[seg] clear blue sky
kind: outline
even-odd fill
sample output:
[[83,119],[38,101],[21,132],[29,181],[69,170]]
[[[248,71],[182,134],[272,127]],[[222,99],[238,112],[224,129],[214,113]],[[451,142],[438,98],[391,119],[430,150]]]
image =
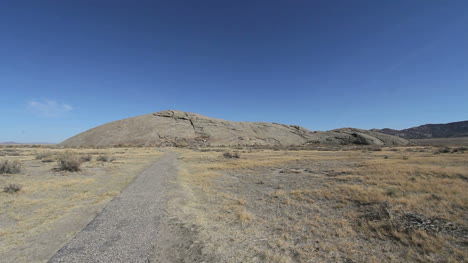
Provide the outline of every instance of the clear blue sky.
[[0,3],[0,141],[43,142],[58,142],[87,129],[114,120],[169,109],[177,109],[230,120],[276,122],[300,125],[312,130],[324,130],[343,127],[374,128],[402,128],[428,123],[443,123],[468,119],[468,1],[395,0],[379,1],[336,0],[204,1],[158,1],[76,0],[37,1],[5,0]]

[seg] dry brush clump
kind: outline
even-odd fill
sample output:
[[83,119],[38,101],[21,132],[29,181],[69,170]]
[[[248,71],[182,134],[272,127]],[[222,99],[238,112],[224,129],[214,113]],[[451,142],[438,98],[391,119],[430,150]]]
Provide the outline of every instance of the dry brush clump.
[[410,212],[401,211],[392,207],[388,202],[378,204],[370,204],[360,207],[360,212],[355,220],[355,227],[358,232],[374,239],[381,240],[391,240],[392,242],[399,243],[407,247],[406,257],[412,261],[425,262],[434,261],[435,258],[443,259],[448,259],[448,262],[463,262],[466,253],[454,246],[453,242],[457,243],[464,238],[468,232],[468,228],[445,219],[436,217],[428,217]]
[[116,158],[114,157],[112,157],[108,155],[101,155],[96,158],[97,161],[106,162],[111,162],[116,160]]
[[460,146],[462,147],[456,147],[452,148],[448,147],[440,147],[433,153],[435,154],[452,153],[463,153],[467,151],[468,151],[468,147]]
[[237,152],[224,152],[223,155],[224,158],[231,159],[238,159],[240,158],[240,154]]
[[83,162],[88,162],[92,161],[92,155],[90,154],[86,154],[82,156],[81,155],[80,160]]
[[58,157],[58,170],[65,171],[75,172],[80,171],[82,162],[81,158],[76,154],[69,152],[65,152]]
[[0,162],[0,174],[17,174],[21,172],[21,163],[18,161],[12,161],[7,160]]
[[17,184],[9,184],[5,186],[3,190],[6,193],[15,193],[21,190],[22,188],[22,186]]
[[36,154],[35,159],[38,160],[48,160],[53,159],[55,154],[53,152],[47,151],[49,152],[41,152]]

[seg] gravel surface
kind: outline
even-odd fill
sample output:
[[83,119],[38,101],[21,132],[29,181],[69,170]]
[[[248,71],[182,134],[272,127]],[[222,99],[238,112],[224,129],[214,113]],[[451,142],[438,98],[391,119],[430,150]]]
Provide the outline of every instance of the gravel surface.
[[142,173],[118,196],[112,200],[106,208],[67,244],[52,257],[48,262],[149,262],[154,261],[155,245],[160,236],[159,230],[163,218],[166,214],[165,209],[167,201],[166,184],[177,175],[177,155],[173,153],[168,153]]

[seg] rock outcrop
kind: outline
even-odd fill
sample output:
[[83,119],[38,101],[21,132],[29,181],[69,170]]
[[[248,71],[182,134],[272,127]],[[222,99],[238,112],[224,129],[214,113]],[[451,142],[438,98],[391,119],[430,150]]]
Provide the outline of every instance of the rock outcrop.
[[240,145],[251,146],[259,145],[270,146],[282,146],[316,144],[323,144],[346,145],[352,144],[388,146],[410,144],[406,140],[392,136],[365,130],[347,128],[324,132],[312,132],[300,126],[261,122],[236,122],[212,118],[197,114],[172,110],[168,110],[155,113],[138,116],[108,123],[81,133],[64,141],[59,145],[72,147],[83,146],[115,146],[119,145],[132,146],[189,146],[194,145],[217,146],[236,146]]

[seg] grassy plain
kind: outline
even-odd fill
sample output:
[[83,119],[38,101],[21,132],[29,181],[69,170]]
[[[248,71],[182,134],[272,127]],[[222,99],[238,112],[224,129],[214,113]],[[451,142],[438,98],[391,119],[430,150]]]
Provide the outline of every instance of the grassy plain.
[[287,150],[231,149],[240,153],[240,158],[225,158],[222,153],[228,149],[180,150],[182,165],[178,180],[185,190],[186,197],[178,202],[174,201],[172,211],[188,225],[192,225],[198,242],[203,242],[201,251],[220,262],[463,262],[468,260],[468,149],[461,148],[411,147],[395,148],[352,148],[291,151]]
[[[193,150],[185,149],[166,149],[179,152],[180,173],[172,183],[178,190],[171,193],[168,210],[170,217],[168,226],[185,236],[170,244],[181,260],[216,262],[463,262],[468,260],[468,149],[464,147],[440,147],[426,146],[370,148],[362,147],[332,147],[324,146],[313,149],[247,149],[211,148]],[[22,166],[19,172],[0,175],[0,190],[12,184],[21,186],[20,191],[0,192],[0,262],[44,262],[88,222],[141,171],[163,154],[155,148],[63,149],[48,147],[1,146],[0,151],[0,163],[9,160],[8,170],[15,171],[15,162]],[[62,159],[75,161],[81,159],[80,171],[72,172],[58,169]],[[66,162],[64,167],[75,168]]]
[[[0,164],[6,160],[10,163],[17,161],[21,166],[21,172],[10,174],[0,174],[0,190],[11,184],[20,186],[22,190],[12,193],[0,191],[0,256],[0,262],[45,262],[68,240],[94,218],[112,198],[121,192],[136,175],[163,154],[153,148],[64,149],[56,148],[52,146],[10,146],[2,145],[0,149]],[[58,169],[60,158],[77,158],[81,163],[79,171],[73,172]]]

